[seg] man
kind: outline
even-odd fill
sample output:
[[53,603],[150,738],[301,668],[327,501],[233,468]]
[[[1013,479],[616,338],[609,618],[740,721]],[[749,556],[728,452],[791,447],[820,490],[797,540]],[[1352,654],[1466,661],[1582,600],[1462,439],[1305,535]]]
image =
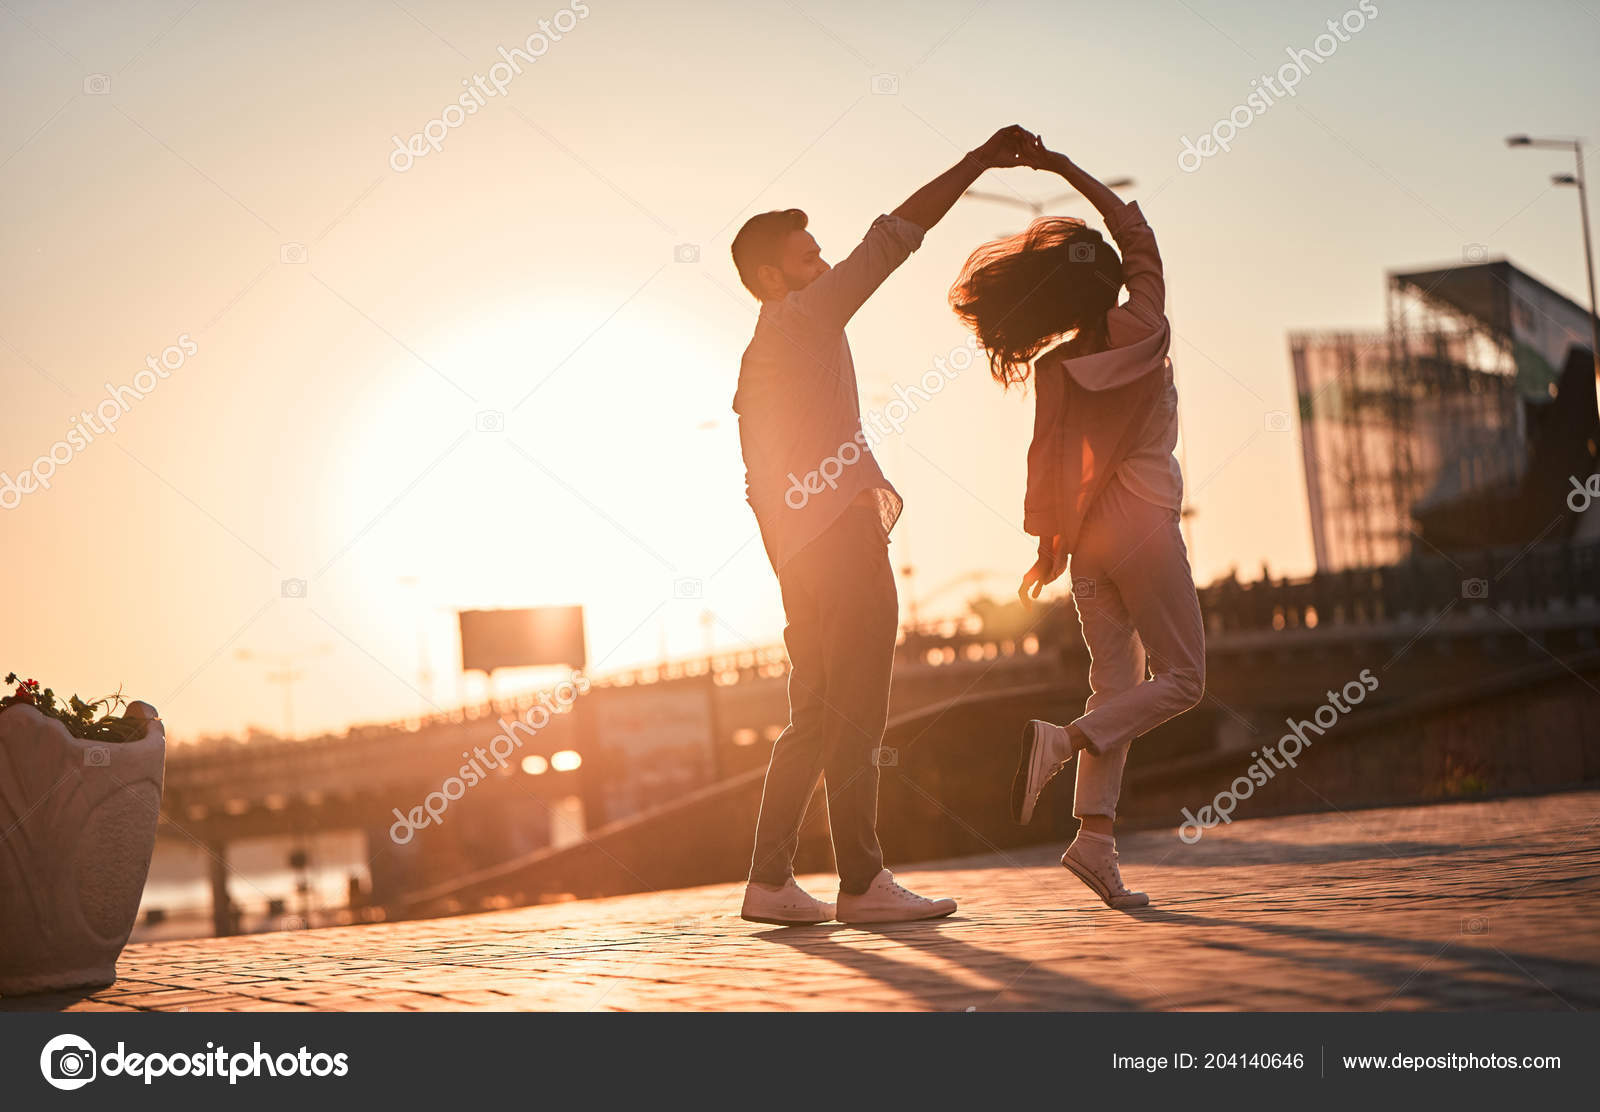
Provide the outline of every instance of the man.
[[[886,542],[903,503],[873,457],[862,432],[855,372],[843,329],[854,314],[986,168],[1018,165],[1029,133],[1016,126],[1003,129],[872,225],[862,242],[835,268],[824,262],[800,209],[764,213],[749,219],[732,242],[732,254],[742,282],[762,303],[754,335],[744,354],[733,408],[739,415],[748,497],[781,589],[786,615],[785,641],[791,663],[789,724],[774,745],[765,784],[742,916],[749,921],[787,925],[815,924],[832,919],[860,923],[938,918],[955,912],[955,900],[924,898],[898,885],[884,865],[876,831],[878,772],[898,623],[898,600]],[[837,906],[814,898],[797,885],[792,872],[799,830],[820,772],[824,778],[840,885]]]

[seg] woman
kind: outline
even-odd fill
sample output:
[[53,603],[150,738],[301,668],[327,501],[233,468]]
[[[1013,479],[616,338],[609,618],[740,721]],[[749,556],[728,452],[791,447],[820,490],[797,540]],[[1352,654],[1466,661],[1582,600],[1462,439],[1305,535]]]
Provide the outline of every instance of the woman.
[[1149,896],[1126,889],[1117,862],[1113,828],[1129,742],[1198,702],[1204,691],[1204,629],[1179,523],[1183,480],[1174,451],[1178,434],[1177,399],[1168,352],[1171,332],[1164,311],[1164,277],[1155,238],[1137,203],[1125,204],[1102,183],[1036,140],[1023,158],[1029,166],[1059,174],[1096,207],[1122,254],[1078,220],[1046,217],[1015,236],[983,246],[968,260],[950,295],[952,307],[987,349],[992,376],[1004,387],[1034,379],[1037,411],[1029,454],[1024,529],[1039,538],[1038,559],[1024,576],[1018,593],[1027,606],[1071,564],[1073,597],[1091,659],[1086,712],[1066,727],[1036,720],[1025,726],[1012,798],[1013,818],[1027,824],[1044,785],[1075,755],[1078,759],[1074,810],[1082,826],[1060,861],[1113,908],[1145,907]]

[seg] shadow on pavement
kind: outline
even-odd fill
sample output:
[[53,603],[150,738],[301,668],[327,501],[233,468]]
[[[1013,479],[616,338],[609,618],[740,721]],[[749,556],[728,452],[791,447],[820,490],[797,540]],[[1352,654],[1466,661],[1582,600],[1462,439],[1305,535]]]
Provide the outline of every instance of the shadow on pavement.
[[[1139,1002],[1106,988],[1015,955],[975,945],[955,936],[947,927],[970,930],[970,922],[956,918],[870,927],[831,925],[808,928],[778,928],[760,932],[752,937],[836,962],[852,971],[941,1010],[1127,1010],[1140,1008]],[[976,976],[988,984],[941,971],[937,966],[888,956],[878,945],[867,947],[851,944],[864,939],[889,939]]]
[[[1442,940],[1436,937],[1412,938],[1278,922],[1231,919],[1151,907],[1120,911],[1127,919],[1192,928],[1198,933],[1191,941],[1208,948],[1276,959],[1294,965],[1357,974],[1378,983],[1394,985],[1394,996],[1421,997],[1432,1008],[1462,1011],[1476,1006],[1504,1010],[1504,983],[1485,981],[1485,975],[1529,984],[1529,1006],[1567,1007],[1575,1010],[1600,1008],[1600,964],[1509,952],[1493,945],[1491,936],[1464,929],[1462,935]],[[1289,942],[1320,944],[1329,948],[1274,949],[1225,939],[1205,937],[1205,932],[1217,928],[1244,930]]]
[[[1174,837],[1173,842],[1183,852],[1174,852],[1158,863],[1167,866],[1181,868],[1219,868],[1270,865],[1323,864],[1345,861],[1453,855],[1465,852],[1512,848],[1509,843],[1476,842],[1451,844],[1410,841],[1335,842],[1306,844],[1230,838],[1185,845]],[[1118,840],[1125,864],[1153,864],[1150,847],[1138,844],[1131,835]]]

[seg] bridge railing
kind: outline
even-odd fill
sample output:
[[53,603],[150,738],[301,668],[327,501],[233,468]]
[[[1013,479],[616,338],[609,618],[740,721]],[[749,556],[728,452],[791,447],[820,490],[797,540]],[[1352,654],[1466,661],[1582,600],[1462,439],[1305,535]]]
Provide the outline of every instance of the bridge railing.
[[1231,579],[1216,582],[1199,592],[1209,631],[1214,634],[1400,622],[1432,617],[1454,604],[1490,605],[1502,610],[1532,611],[1571,610],[1595,606],[1600,588],[1600,544],[1488,550],[1456,555],[1431,555],[1384,567],[1319,573],[1301,579],[1263,580],[1246,584]]

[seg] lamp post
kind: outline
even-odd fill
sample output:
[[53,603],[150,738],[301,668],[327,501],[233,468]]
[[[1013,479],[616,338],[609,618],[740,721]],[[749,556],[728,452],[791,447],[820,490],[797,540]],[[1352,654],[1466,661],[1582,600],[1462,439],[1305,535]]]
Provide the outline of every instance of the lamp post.
[[[325,654],[332,647],[326,643],[319,643],[306,654],[268,653],[240,648],[234,654],[239,661],[264,662],[276,668],[265,673],[268,681],[282,685],[284,690],[285,743],[292,743],[295,730],[293,708],[293,687],[306,673],[295,666],[298,661],[308,656]],[[305,829],[297,824],[292,833],[293,847],[287,860],[297,877],[296,886],[301,899],[301,916],[306,926],[310,926],[315,905],[310,876],[315,864]],[[305,779],[302,766],[304,751],[300,744],[289,744],[285,751],[292,790],[303,803],[305,795]]]
[[[419,687],[417,693],[421,702],[419,716],[426,719],[429,715],[430,709],[437,710],[433,703],[432,678],[424,620],[425,608],[420,600],[416,608],[417,634],[417,678]],[[400,576],[396,583],[410,591],[421,584],[420,576]]]
[[1600,308],[1597,308],[1596,285],[1581,140],[1577,138],[1539,138],[1516,134],[1507,138],[1507,145],[1511,147],[1532,147],[1552,149],[1571,149],[1575,159],[1575,174],[1558,174],[1552,176],[1552,183],[1558,185],[1574,185],[1577,189],[1582,222],[1584,254],[1590,298],[1591,336],[1591,349],[1595,367],[1597,408],[1600,408]]
[[[1076,199],[1079,195],[1075,191],[1066,193],[1038,202],[1030,201],[1025,198],[970,188],[964,191],[964,196],[995,202],[1025,209],[1035,218],[1044,215],[1046,209],[1069,199]],[[1133,179],[1125,177],[1114,179],[1104,184],[1109,188],[1115,190],[1125,189],[1134,185]]]

